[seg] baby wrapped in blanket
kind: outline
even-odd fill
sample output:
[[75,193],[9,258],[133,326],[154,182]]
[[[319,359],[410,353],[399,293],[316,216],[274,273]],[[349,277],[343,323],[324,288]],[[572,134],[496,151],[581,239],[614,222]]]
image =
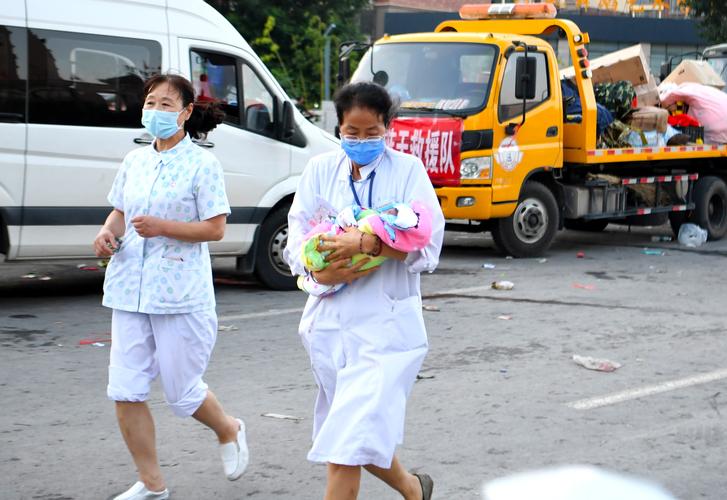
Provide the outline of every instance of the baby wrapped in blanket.
[[[325,269],[328,264],[325,259],[330,252],[320,250],[322,236],[332,236],[343,233],[347,227],[357,227],[361,232],[374,235],[381,239],[381,243],[395,249],[406,253],[420,250],[425,247],[431,237],[431,215],[423,204],[414,201],[410,203],[391,203],[377,209],[366,209],[355,205],[347,207],[337,214],[336,218],[330,217],[314,226],[306,235],[301,257],[304,265],[308,271],[307,275],[298,277],[298,285],[300,289],[316,297],[324,297],[332,295],[345,286],[345,284],[325,285],[315,281],[311,273]],[[351,266],[365,258],[371,260],[360,268],[366,270],[381,265],[387,258],[382,256],[371,257],[370,255],[360,253],[352,257]]]

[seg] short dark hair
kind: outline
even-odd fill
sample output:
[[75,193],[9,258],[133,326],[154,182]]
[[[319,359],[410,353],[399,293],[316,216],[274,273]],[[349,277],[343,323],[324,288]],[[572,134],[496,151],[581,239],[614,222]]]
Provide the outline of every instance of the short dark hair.
[[159,74],[151,77],[145,82],[144,89],[144,101],[151,91],[160,84],[165,83],[178,92],[182,99],[183,107],[187,107],[190,103],[194,103],[193,111],[189,119],[185,122],[184,129],[192,138],[200,139],[224,120],[225,114],[218,103],[214,102],[195,102],[194,88],[189,80],[180,75],[174,74]]
[[382,117],[387,128],[395,112],[393,100],[385,88],[375,83],[369,82],[359,82],[346,85],[337,91],[334,97],[334,103],[339,125],[343,123],[344,114],[355,107],[365,108],[373,111],[378,115]]

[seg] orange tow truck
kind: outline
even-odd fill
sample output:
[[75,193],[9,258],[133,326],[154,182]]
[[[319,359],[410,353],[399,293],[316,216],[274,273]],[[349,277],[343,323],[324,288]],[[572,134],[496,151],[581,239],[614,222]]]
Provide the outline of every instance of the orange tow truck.
[[[350,81],[373,81],[385,86],[400,104],[389,131],[390,146],[420,156],[432,180],[450,229],[491,232],[500,251],[518,257],[535,257],[547,251],[559,229],[565,227],[600,231],[608,224],[656,214],[670,221],[675,231],[688,220],[708,230],[710,239],[717,240],[727,235],[727,145],[714,144],[606,149],[597,148],[597,109],[588,57],[589,37],[572,21],[557,18],[553,4],[466,4],[460,11],[461,20],[443,21],[434,32],[384,36],[367,49]],[[567,41],[576,72],[573,80],[582,111],[578,116],[567,115],[557,57],[546,36],[558,35]],[[338,67],[346,81],[345,47]]]

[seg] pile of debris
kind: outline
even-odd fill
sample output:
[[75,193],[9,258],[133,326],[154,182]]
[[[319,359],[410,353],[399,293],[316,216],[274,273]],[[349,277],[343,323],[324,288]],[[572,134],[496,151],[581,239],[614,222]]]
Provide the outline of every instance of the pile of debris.
[[[598,123],[597,130],[599,147],[610,148],[667,146],[693,144],[727,144],[727,94],[721,91],[725,83],[706,61],[685,60],[666,78],[658,86],[654,76],[651,72],[642,46],[638,44],[589,61],[598,109]],[[574,74],[573,67],[561,71],[563,78],[561,85],[565,102],[566,122],[579,121],[582,106],[576,88],[572,81]]]

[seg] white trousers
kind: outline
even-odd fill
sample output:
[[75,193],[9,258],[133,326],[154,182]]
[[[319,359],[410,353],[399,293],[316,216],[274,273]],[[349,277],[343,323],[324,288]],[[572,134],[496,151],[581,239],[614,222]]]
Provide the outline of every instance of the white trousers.
[[202,377],[206,370],[217,336],[217,317],[214,309],[199,312],[180,314],[151,314],[128,312],[114,309],[112,316],[112,336],[107,393],[109,399],[116,401],[141,402],[148,399],[152,381],[160,376],[165,398],[175,415],[182,417],[191,416],[205,400],[208,386],[203,382]]

